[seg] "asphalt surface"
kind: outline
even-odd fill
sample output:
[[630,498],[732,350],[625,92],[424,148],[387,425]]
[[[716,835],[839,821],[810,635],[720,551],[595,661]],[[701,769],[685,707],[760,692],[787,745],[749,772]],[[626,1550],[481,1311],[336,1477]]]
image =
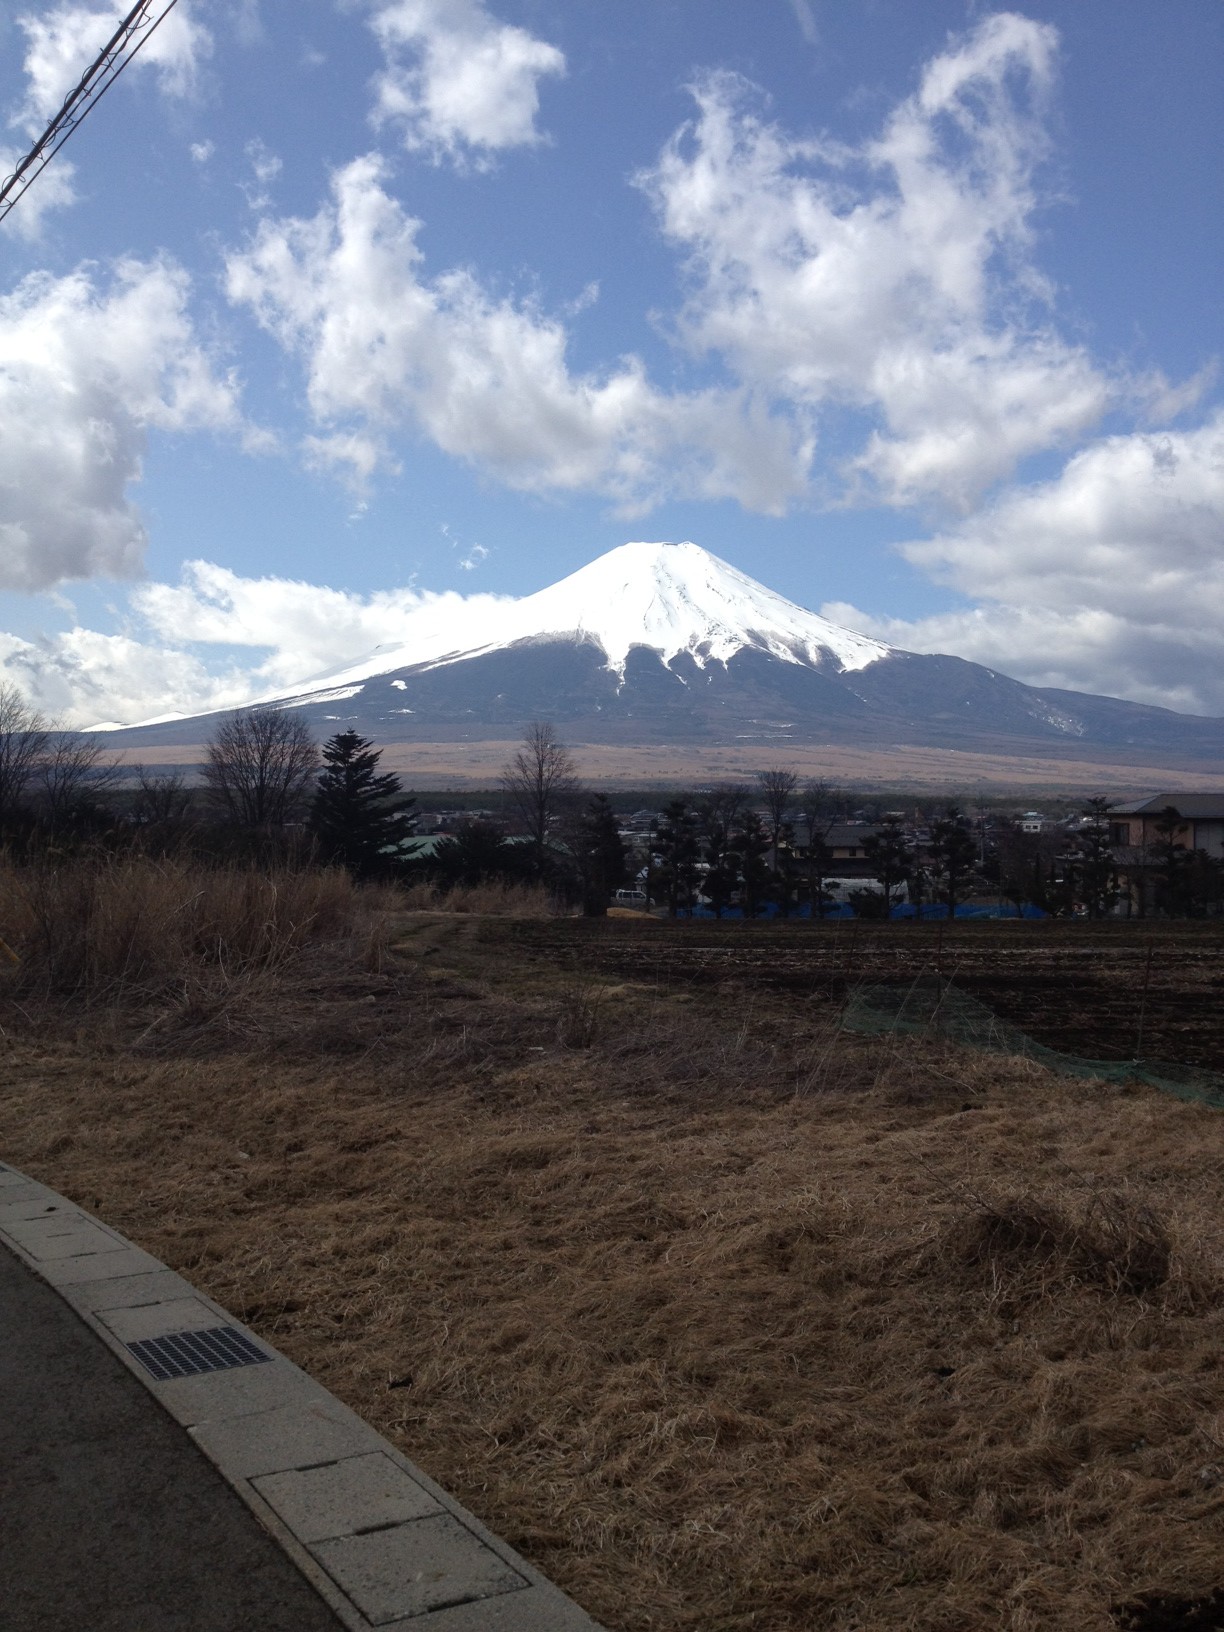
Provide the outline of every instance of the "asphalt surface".
[[0,1632],[338,1632],[342,1624],[187,1435],[49,1286],[0,1245]]

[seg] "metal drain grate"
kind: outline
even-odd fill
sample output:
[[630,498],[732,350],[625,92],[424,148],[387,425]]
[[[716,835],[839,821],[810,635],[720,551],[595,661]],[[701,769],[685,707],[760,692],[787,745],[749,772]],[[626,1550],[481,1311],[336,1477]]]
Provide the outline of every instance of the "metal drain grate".
[[185,1331],[156,1338],[129,1342],[126,1346],[152,1376],[159,1381],[269,1362],[274,1358],[233,1327],[224,1326],[210,1329]]

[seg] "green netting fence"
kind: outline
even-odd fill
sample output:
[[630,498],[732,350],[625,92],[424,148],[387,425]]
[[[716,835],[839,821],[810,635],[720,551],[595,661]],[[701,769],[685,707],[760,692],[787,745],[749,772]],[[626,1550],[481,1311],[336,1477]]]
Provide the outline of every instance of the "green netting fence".
[[1066,1053],[1045,1046],[947,979],[926,975],[906,984],[864,984],[852,989],[842,1016],[843,1029],[866,1035],[915,1035],[953,1041],[967,1046],[1032,1059],[1057,1072],[1071,1076],[1100,1078],[1115,1082],[1142,1081],[1183,1098],[1224,1109],[1224,1073],[1151,1058],[1126,1061],[1092,1059]]

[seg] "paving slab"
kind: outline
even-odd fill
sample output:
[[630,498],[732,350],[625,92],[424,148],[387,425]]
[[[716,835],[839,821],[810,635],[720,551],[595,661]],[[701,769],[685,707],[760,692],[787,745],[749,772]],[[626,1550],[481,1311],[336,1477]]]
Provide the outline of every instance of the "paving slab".
[[370,1533],[345,1536],[313,1544],[310,1550],[375,1627],[433,1610],[523,1590],[529,1582],[450,1514],[441,1513]]
[[440,1504],[381,1451],[359,1455],[321,1466],[269,1475],[253,1480],[256,1490],[306,1545],[352,1534],[387,1528],[443,1512]]
[[592,1619],[346,1406],[188,1282],[64,1198],[0,1164],[0,1399],[15,1409],[0,1412],[0,1627],[11,1632],[336,1632],[386,1628],[393,1632],[601,1632]]

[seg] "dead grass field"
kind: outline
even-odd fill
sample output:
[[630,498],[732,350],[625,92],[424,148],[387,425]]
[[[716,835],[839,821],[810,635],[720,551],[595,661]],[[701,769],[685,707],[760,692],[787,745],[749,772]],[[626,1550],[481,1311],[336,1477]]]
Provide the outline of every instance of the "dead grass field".
[[[1014,744],[1003,743],[996,754],[908,744],[857,746],[786,741],[742,742],[729,749],[718,744],[633,746],[586,742],[566,736],[583,778],[600,787],[685,787],[726,778],[739,779],[784,762],[804,778],[828,778],[842,786],[922,793],[945,792],[967,801],[981,787],[1029,801],[1037,795],[1115,793],[1133,795],[1135,788],[1219,790],[1224,779],[1216,763],[1174,753],[1167,756],[1100,749],[1082,759],[1017,753]],[[517,744],[517,726],[504,739],[385,744],[382,764],[405,775],[406,785],[418,791],[495,788],[504,765]],[[119,743],[113,749],[118,762],[197,767],[205,756],[204,743],[127,747]]]
[[417,913],[395,919],[389,935],[310,940],[229,987],[211,1011],[154,982],[97,1001],[0,978],[0,1154],[107,1219],[232,1309],[377,1426],[616,1632],[857,1632],[1215,1627],[1188,1607],[1224,1584],[1224,1117],[1152,1092],[1055,1078],[1021,1061],[838,1033],[832,997],[588,970],[579,938],[526,960],[510,920]]

